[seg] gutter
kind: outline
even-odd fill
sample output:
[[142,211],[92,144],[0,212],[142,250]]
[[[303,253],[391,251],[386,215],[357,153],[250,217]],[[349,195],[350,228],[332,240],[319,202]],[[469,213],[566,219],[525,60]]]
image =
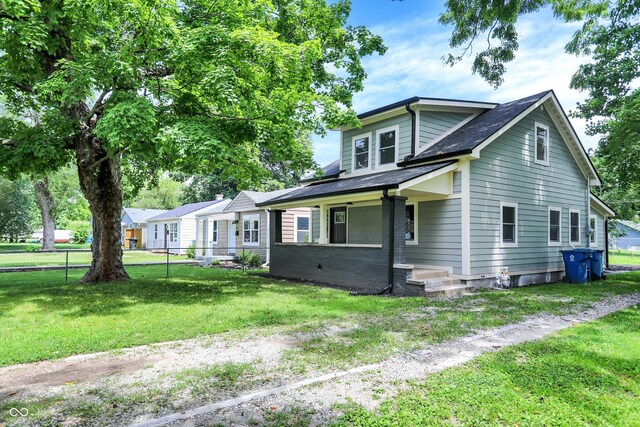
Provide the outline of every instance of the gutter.
[[404,157],[403,162],[406,162],[410,160],[415,156],[416,146],[416,115],[415,111],[411,109],[411,105],[409,101],[405,104],[405,108],[411,115],[411,150],[410,154]]

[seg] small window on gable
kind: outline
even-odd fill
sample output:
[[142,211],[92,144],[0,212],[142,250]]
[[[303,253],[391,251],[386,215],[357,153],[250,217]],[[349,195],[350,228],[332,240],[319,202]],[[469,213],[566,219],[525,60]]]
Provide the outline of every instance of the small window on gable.
[[377,139],[377,144],[378,150],[377,157],[378,161],[377,162],[379,166],[383,165],[394,164],[396,160],[397,139],[398,133],[398,126],[395,126],[383,129],[376,131]]
[[536,123],[535,126],[535,162],[540,164],[549,165],[549,129],[547,126]]
[[570,210],[570,243],[580,243],[580,212],[577,210]]
[[370,134],[354,137],[353,142],[353,169],[358,170],[369,169],[370,157]]
[[597,218],[595,215],[591,215],[590,218],[589,225],[592,231],[590,235],[590,242],[592,247],[596,247],[597,245]]
[[548,225],[549,223],[548,239],[549,245],[560,245],[562,233],[561,228],[561,208],[556,208],[550,207],[549,212]]
[[518,220],[517,207],[517,203],[509,203],[503,202],[500,206],[501,211],[500,220],[500,241],[502,247],[517,247],[517,224]]

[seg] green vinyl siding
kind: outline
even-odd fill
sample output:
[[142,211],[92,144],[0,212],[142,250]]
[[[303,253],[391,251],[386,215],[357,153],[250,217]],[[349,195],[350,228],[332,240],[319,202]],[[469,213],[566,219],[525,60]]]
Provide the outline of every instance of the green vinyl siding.
[[348,243],[353,244],[381,244],[382,217],[381,206],[376,206],[352,207],[348,207],[347,219],[348,223]]
[[418,203],[418,245],[406,245],[406,262],[410,264],[448,267],[452,267],[454,274],[461,274],[461,200],[458,198],[443,200],[423,202]]
[[[580,248],[587,245],[584,229],[587,222],[587,182],[546,111],[536,109],[481,151],[480,158],[470,163],[471,175],[470,216],[471,274],[495,274],[501,266],[509,267],[510,272],[546,269],[559,270],[564,267],[559,249],[569,248],[569,209],[580,209]],[[518,203],[517,247],[502,248],[499,240],[500,220],[500,202]],[[550,131],[550,153],[548,166],[535,163],[535,143],[534,132],[535,122],[548,126]],[[561,208],[562,229],[561,236],[561,246],[548,246],[548,206]]]
[[454,194],[461,193],[462,181],[462,172],[458,171],[454,171],[456,172],[453,172],[453,192]]
[[442,112],[420,111],[420,112],[419,146],[422,147],[426,146],[459,124],[472,115],[468,113]]
[[351,129],[342,133],[342,156],[341,167],[346,170],[346,174],[352,173],[352,151],[353,137],[369,133],[371,138],[369,150],[371,151],[370,164],[371,170],[375,170],[377,159],[376,132],[377,130],[397,125],[399,126],[399,141],[396,146],[396,150],[400,149],[398,159],[402,160],[407,155],[411,153],[411,116],[407,113],[401,115],[364,126],[360,129]]

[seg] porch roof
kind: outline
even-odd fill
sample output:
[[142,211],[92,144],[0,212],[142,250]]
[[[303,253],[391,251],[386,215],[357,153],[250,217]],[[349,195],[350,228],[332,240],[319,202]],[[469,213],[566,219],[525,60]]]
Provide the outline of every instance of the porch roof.
[[331,181],[323,181],[309,184],[308,186],[295,189],[288,193],[255,205],[258,206],[268,206],[314,198],[356,193],[399,188],[404,183],[454,164],[458,161],[456,160],[442,162],[395,170],[363,175],[347,178],[338,179]]

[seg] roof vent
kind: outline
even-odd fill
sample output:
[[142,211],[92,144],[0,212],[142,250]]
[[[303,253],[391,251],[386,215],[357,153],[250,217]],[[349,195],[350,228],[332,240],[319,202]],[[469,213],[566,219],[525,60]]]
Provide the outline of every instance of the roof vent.
[[220,201],[218,200],[223,200],[224,196],[223,194],[216,194],[215,196],[215,200]]

